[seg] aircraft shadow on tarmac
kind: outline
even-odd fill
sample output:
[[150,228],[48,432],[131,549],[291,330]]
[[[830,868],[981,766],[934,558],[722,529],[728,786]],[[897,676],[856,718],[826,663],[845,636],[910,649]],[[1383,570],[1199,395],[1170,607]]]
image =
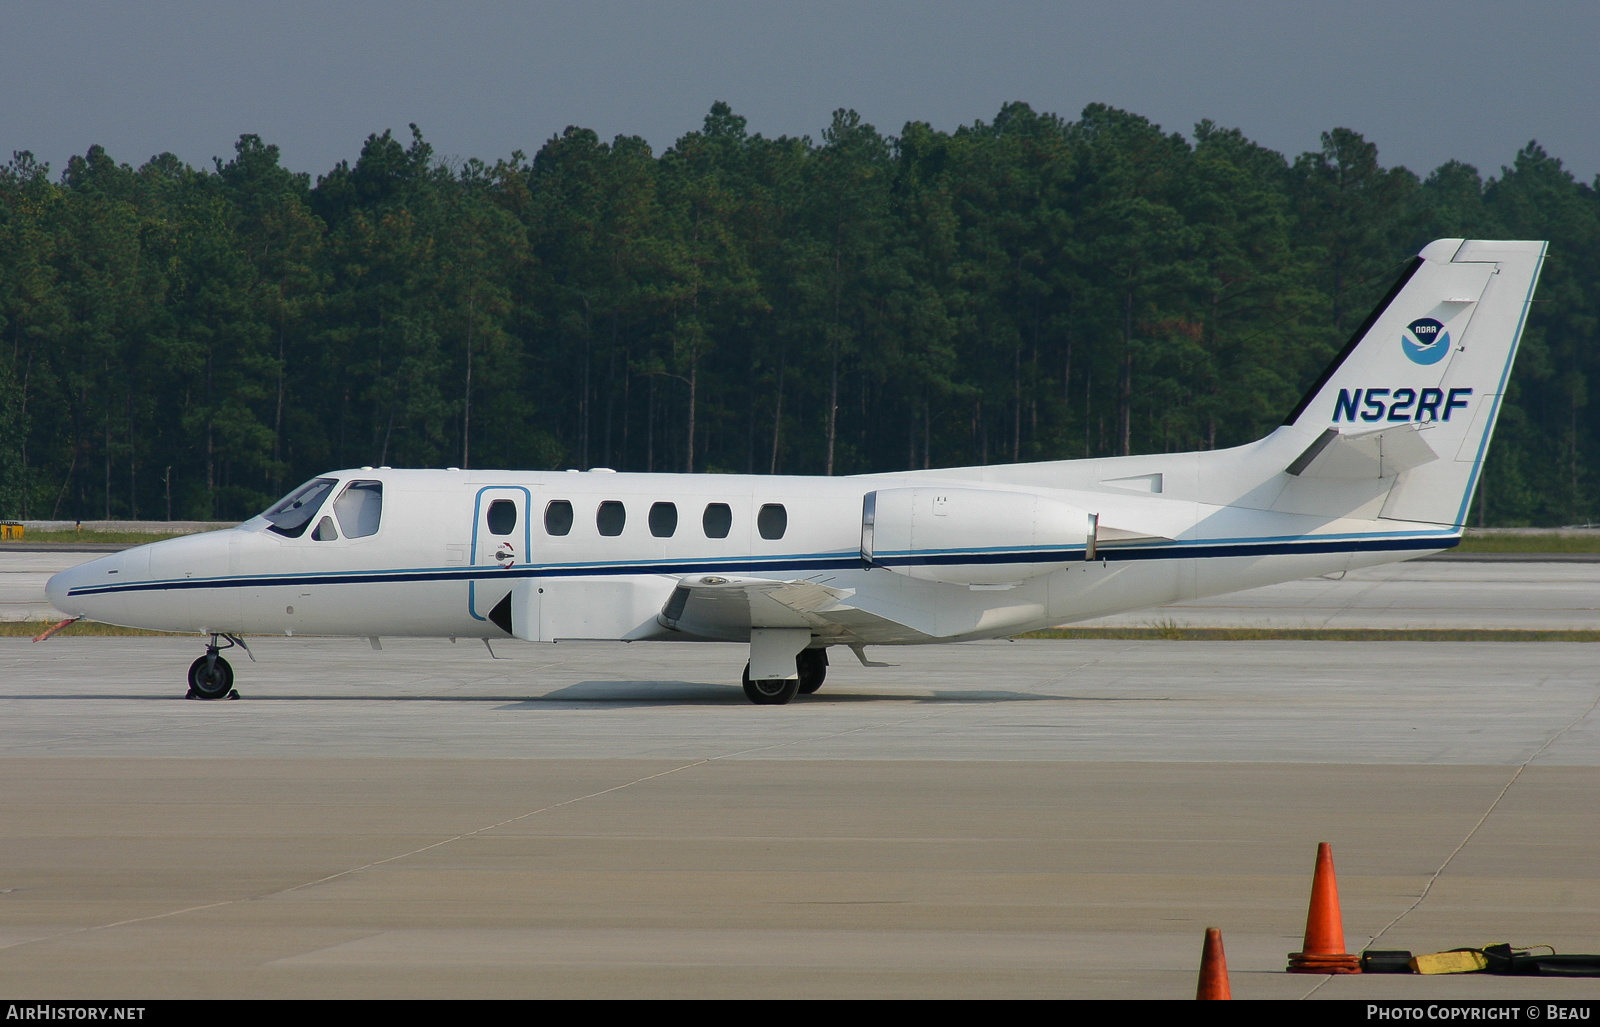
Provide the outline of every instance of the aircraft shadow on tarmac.
[[[502,710],[535,710],[563,704],[612,707],[703,706],[740,706],[749,705],[741,690],[718,684],[704,685],[686,682],[585,681],[538,696],[533,696],[496,708]],[[826,691],[814,695],[797,697],[792,703],[833,705],[871,703],[948,704],[1020,703],[1042,701],[1165,701],[1165,697],[1109,697],[1075,696],[1006,690],[936,689],[926,693]],[[641,695],[636,689],[647,688],[649,693]]]
[[[606,680],[580,682],[540,695],[472,694],[437,694],[383,695],[352,693],[245,693],[241,702],[296,703],[318,702],[495,704],[496,711],[524,711],[549,710],[566,706],[582,708],[632,708],[682,706],[750,706],[741,689],[721,684],[672,681],[628,681]],[[828,692],[795,698],[794,705],[887,703],[906,704],[1004,704],[1038,702],[1109,703],[1171,701],[1165,696],[1091,696],[1000,690],[934,689],[929,692]],[[186,701],[182,695],[169,693],[79,694],[0,694],[0,701],[34,701],[165,702]],[[218,707],[228,707],[229,701],[217,701]]]

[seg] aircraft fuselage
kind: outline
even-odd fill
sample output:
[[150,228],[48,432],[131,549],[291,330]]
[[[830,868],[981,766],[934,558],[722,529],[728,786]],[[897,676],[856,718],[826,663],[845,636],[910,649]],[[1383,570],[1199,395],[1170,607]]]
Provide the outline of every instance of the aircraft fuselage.
[[[993,637],[1433,551],[1455,544],[1456,534],[1433,525],[1385,526],[1230,508],[1173,497],[1043,489],[905,474],[840,478],[607,473],[354,469],[323,476],[336,482],[325,503],[353,482],[380,482],[382,514],[376,533],[356,538],[337,530],[286,537],[259,516],[237,528],[149,544],[84,564],[52,581],[51,598],[64,611],[130,627],[209,634],[408,636],[559,639],[714,639],[745,642],[750,626],[814,626],[822,643],[883,644]],[[1100,540],[1091,557],[1084,533],[1023,547],[984,545],[980,524],[968,546],[945,546],[916,566],[897,565],[891,554],[869,568],[862,552],[864,496],[910,487],[938,492],[942,483],[961,497],[988,490],[1002,503],[1033,493],[1094,513],[1100,524],[1138,523],[1131,541]],[[846,605],[861,614],[813,621],[780,607],[764,620],[671,625],[660,615],[682,578],[709,576],[813,582],[849,593]],[[531,591],[516,621],[495,612],[518,586]],[[1181,455],[1163,461],[1169,490],[1180,478]]]

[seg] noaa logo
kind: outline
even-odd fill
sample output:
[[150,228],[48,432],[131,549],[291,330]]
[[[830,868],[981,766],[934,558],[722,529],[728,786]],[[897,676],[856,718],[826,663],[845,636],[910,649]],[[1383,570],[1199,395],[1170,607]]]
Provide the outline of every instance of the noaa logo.
[[1402,338],[1402,346],[1406,356],[1413,362],[1420,365],[1429,365],[1439,362],[1450,349],[1450,339],[1441,322],[1431,318],[1422,318],[1411,322]]

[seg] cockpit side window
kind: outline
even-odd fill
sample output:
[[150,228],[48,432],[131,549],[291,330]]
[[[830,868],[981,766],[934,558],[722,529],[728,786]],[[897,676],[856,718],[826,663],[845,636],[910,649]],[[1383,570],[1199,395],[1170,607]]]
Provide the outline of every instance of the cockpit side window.
[[382,508],[382,483],[378,481],[357,480],[349,483],[334,504],[334,512],[345,538],[360,538],[376,534],[380,524]]
[[336,478],[317,478],[303,484],[261,515],[269,522],[268,529],[286,537],[297,538],[302,536],[327,497],[338,483]]

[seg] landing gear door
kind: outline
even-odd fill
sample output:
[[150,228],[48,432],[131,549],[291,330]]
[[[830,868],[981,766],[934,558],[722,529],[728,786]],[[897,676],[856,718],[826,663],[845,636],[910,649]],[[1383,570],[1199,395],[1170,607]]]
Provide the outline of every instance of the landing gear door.
[[509,634],[513,633],[510,596],[515,582],[524,578],[507,572],[523,569],[530,560],[531,532],[529,522],[531,494],[527,488],[515,486],[487,486],[479,489],[475,500],[471,563],[474,573],[469,585],[469,611],[475,619],[490,621]]

